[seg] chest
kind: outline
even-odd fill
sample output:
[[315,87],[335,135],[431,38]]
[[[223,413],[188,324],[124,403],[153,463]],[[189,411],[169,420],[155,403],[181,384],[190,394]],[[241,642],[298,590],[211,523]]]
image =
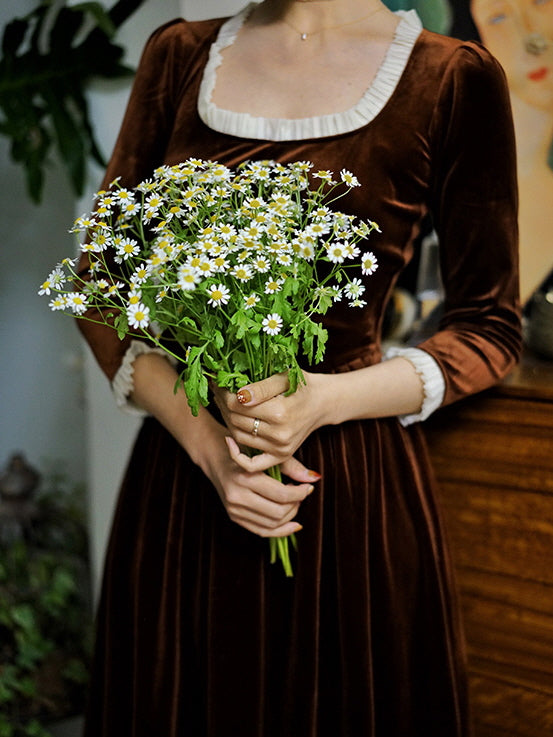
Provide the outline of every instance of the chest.
[[355,106],[370,86],[386,54],[387,44],[354,43],[353,48],[339,47],[331,55],[321,52],[321,45],[316,35],[303,41],[299,36],[285,48],[276,46],[262,49],[252,48],[238,49],[233,46],[223,51],[221,64],[217,70],[216,81],[211,100],[220,108],[237,112],[246,112],[255,117],[297,119],[342,112]]

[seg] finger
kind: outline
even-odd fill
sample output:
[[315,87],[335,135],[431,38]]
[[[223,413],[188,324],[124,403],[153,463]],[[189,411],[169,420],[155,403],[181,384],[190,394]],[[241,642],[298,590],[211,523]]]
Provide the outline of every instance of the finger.
[[249,473],[257,473],[266,471],[272,467],[280,464],[282,459],[271,454],[262,452],[251,457],[241,451],[234,438],[227,436],[225,438],[231,457],[241,468]]
[[302,525],[294,521],[291,521],[277,527],[272,528],[264,526],[248,520],[232,520],[253,533],[265,538],[274,537],[285,537],[298,532],[302,529]]
[[287,476],[294,481],[312,483],[321,480],[321,474],[314,470],[308,468],[297,459],[292,457],[281,463],[281,471]]
[[239,403],[243,406],[252,407],[260,404],[274,397],[284,393],[289,390],[289,382],[287,373],[280,373],[267,378],[253,384],[248,385],[242,388],[237,392],[236,397]]
[[[246,471],[251,474],[259,473],[259,478],[251,481],[249,485],[255,493],[263,497],[279,504],[286,504],[301,501],[307,497],[314,489],[312,482],[317,479],[310,477],[305,483],[295,484],[284,484],[265,473],[260,473],[257,469],[251,470],[251,465],[261,456],[257,456],[250,458],[241,452],[235,441],[229,437],[225,438],[232,459],[242,468]],[[268,469],[261,469],[262,472]]]

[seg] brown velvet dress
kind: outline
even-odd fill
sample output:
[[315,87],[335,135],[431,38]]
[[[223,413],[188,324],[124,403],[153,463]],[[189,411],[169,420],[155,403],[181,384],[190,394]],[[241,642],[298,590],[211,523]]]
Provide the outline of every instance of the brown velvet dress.
[[[268,543],[229,521],[214,488],[167,432],[152,417],[144,420],[120,495],[106,563],[86,737],[465,737],[470,733],[463,651],[451,571],[433,489],[434,484],[420,425],[403,428],[397,418],[349,422],[319,429],[297,453],[307,466],[323,473],[315,491],[301,506],[298,519],[302,524],[293,580],[268,562]],[[400,271],[410,260],[422,218],[430,211],[442,244],[443,279],[447,297],[440,330],[420,346],[434,357],[445,376],[445,403],[492,385],[510,369],[520,350],[516,263],[516,190],[513,135],[505,81],[498,65],[483,48],[422,31],[392,96],[373,121],[350,133],[299,141],[250,140],[216,132],[202,123],[197,111],[198,90],[209,50],[222,21],[175,22],[157,31],[147,44],[106,180],[121,176],[124,185],[135,185],[162,162],[172,164],[191,157],[211,158],[232,166],[245,159],[311,160],[317,169],[352,170],[364,184],[340,201],[340,207],[377,221],[383,233],[372,235],[369,246],[379,258],[379,269],[368,281],[367,307],[352,313],[336,304],[325,323],[331,332],[324,371],[348,371],[380,361],[380,331],[384,308]],[[78,321],[107,375],[112,378],[128,345],[112,332]]]

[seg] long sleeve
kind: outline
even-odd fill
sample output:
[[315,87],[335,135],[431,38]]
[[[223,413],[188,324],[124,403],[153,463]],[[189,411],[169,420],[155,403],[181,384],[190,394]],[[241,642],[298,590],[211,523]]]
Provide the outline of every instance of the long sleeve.
[[418,346],[434,356],[444,375],[445,383],[444,404],[492,385],[502,378],[518,359],[521,348],[520,315],[518,284],[517,190],[514,135],[507,87],[503,72],[498,63],[480,45],[467,43],[460,46],[451,59],[442,81],[439,98],[433,115],[431,132],[433,169],[432,211],[441,246],[441,266],[445,295],[445,307],[438,333]]

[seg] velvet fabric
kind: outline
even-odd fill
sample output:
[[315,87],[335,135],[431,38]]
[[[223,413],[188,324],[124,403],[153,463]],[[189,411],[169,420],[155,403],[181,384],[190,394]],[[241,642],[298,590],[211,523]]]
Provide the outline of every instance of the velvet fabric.
[[[86,737],[467,737],[470,733],[463,642],[447,548],[434,497],[434,482],[420,426],[403,428],[396,418],[350,422],[317,430],[297,453],[306,465],[323,474],[315,492],[301,505],[298,520],[302,524],[293,580],[268,563],[268,543],[229,521],[215,490],[182,449],[152,417],[143,423],[122,487],[106,562]],[[400,272],[411,258],[422,219],[430,212],[440,236],[446,303],[440,330],[420,346],[436,359],[446,378],[446,404],[491,385],[511,368],[520,350],[516,244],[516,187],[513,134],[506,84],[500,67],[482,47],[423,32],[392,95],[376,119],[354,132],[327,138],[279,142],[232,137],[206,128],[197,114],[198,89],[209,50],[222,21],[176,22],[159,29],[147,44],[105,182],[119,176],[128,187],[147,177],[161,163],[175,164],[191,156],[214,159],[231,166],[246,159],[311,160],[317,169],[351,170],[364,184],[340,201],[340,208],[379,222],[382,232],[371,236],[367,247],[378,255],[379,270],[367,280],[366,309],[354,311],[338,303],[324,320],[330,334],[327,360],[315,370],[349,371],[381,360],[380,327],[386,303]],[[115,374],[128,344],[104,327],[78,321],[108,378]]]

